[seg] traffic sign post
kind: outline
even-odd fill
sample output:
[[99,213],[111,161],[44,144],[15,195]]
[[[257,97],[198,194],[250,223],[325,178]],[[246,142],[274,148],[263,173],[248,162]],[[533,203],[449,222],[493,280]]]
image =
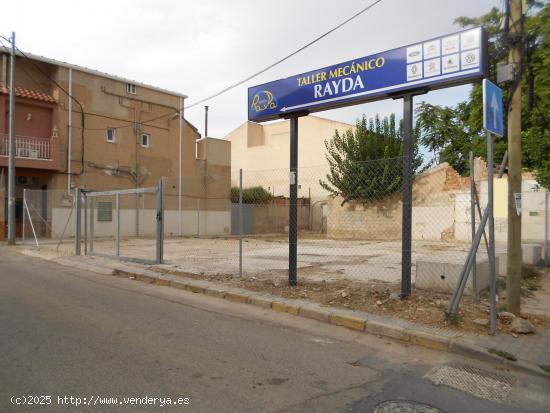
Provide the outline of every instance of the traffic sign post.
[[488,80],[484,78],[483,83],[483,126],[486,131],[502,138],[504,134],[503,117],[503,106],[502,91],[499,87]]
[[390,98],[404,98],[404,127],[402,247],[402,298],[407,298],[411,294],[412,170],[412,138],[413,96],[431,90],[469,83],[484,78],[487,65],[487,39],[482,26],[401,47],[252,87],[248,88],[248,121],[261,122],[283,118],[290,119],[291,128],[290,139],[289,264],[289,285],[297,285],[297,216],[298,158],[298,118],[314,112]]
[[488,250],[490,277],[490,334],[496,333],[496,308],[497,300],[496,279],[494,219],[494,173],[493,134],[502,137],[504,132],[503,123],[503,111],[502,92],[500,88],[485,78],[483,81],[483,124],[486,131],[487,145],[488,188],[488,203],[487,208],[489,212],[489,217],[488,221],[489,229],[489,246]]

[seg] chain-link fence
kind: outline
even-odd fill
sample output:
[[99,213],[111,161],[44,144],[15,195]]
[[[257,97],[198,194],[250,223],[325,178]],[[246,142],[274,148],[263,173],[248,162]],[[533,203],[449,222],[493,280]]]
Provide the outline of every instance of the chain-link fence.
[[122,190],[99,191],[80,191],[81,199],[77,206],[77,216],[83,217],[84,227],[78,229],[76,242],[77,248],[80,239],[84,240],[84,253],[88,255],[98,255],[121,258],[128,260],[146,263],[162,263],[163,231],[163,196],[164,180],[161,180],[157,186]]
[[[345,280],[363,282],[378,281],[397,284],[401,281],[402,227],[402,158],[357,162],[337,169],[328,165],[298,168],[298,280],[326,281]],[[231,174],[230,190],[208,189],[210,183],[204,178],[186,178],[182,185],[181,218],[165,229],[174,236],[183,232],[183,238],[174,238],[166,244],[166,262],[188,272],[206,275],[226,275],[269,279],[282,278],[288,276],[289,186],[289,168],[251,171],[234,169]],[[416,176],[413,184],[412,243],[412,282],[417,290],[451,293],[455,288],[471,244],[472,234],[472,194],[470,190],[470,178],[460,176],[450,166],[443,164]],[[544,220],[543,197],[535,201],[543,192],[525,188],[523,202],[524,242],[544,243],[544,225],[535,224],[534,217]],[[505,180],[496,180],[495,203],[497,270],[502,277],[506,272],[506,231],[507,195]],[[475,287],[471,276],[466,293],[482,292],[488,285],[488,262],[486,246],[483,239],[477,254]],[[479,206],[474,206],[475,220],[474,232],[484,211],[487,199],[487,177],[482,174],[475,179]],[[177,180],[167,180],[167,204],[177,204],[179,188]]]
[[[289,168],[253,171],[234,169],[230,172],[210,172],[200,175],[166,179],[164,201],[164,262],[186,273],[264,279],[285,279],[288,275],[289,247]],[[402,233],[402,158],[298,168],[298,280],[322,281],[383,282],[397,286],[401,281]],[[413,185],[412,228],[412,283],[417,291],[434,291],[450,294],[455,289],[469,249],[472,237],[487,202],[487,178],[481,167],[475,177],[475,191],[471,192],[470,177],[462,177],[447,164],[441,164],[415,177]],[[63,191],[27,190],[25,194],[25,243],[30,246],[50,244],[72,253],[74,247],[70,241],[74,235],[74,197]],[[155,228],[155,194],[122,194],[120,198],[120,256],[154,258]],[[524,179],[521,207],[524,251],[524,262],[536,264],[543,260],[549,231],[547,191],[536,186],[533,180]],[[95,197],[94,205],[88,204],[85,231],[91,231],[89,223],[94,222],[93,247],[96,252],[112,255],[115,250],[115,195]],[[505,178],[495,180],[495,231],[498,275],[505,276],[507,264],[506,250],[508,205],[507,182]],[[488,287],[489,277],[487,251],[483,238],[476,257],[475,286],[471,275],[465,292],[471,295]],[[472,216],[472,194],[480,200]]]

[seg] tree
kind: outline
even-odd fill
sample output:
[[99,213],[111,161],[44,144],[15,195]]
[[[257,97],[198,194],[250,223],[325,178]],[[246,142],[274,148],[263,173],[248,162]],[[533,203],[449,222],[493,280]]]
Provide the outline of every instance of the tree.
[[[524,54],[524,65],[519,80],[524,91],[522,106],[522,144],[523,166],[535,172],[539,184],[550,188],[549,111],[544,105],[550,98],[550,15],[550,4],[528,0],[529,11],[525,19],[525,35],[522,39]],[[452,107],[433,105],[422,103],[416,108],[417,124],[421,130],[421,143],[434,153],[435,159],[439,162],[447,161],[463,175],[469,172],[467,160],[469,151],[486,158],[486,144],[482,124],[482,92],[480,84],[473,84],[469,100]],[[508,43],[505,30],[501,30],[502,13],[494,7],[490,12],[478,18],[460,17],[454,21],[463,27],[483,25],[488,35],[489,42],[488,53],[489,57],[488,78],[496,83],[496,67],[498,63],[505,60],[508,54]],[[496,164],[500,163],[507,146],[506,139],[497,139],[495,143],[494,160]],[[508,91],[504,89],[505,114],[508,106]]]
[[[245,188],[244,187],[242,197],[243,203],[248,204],[264,204],[268,203],[273,199],[273,195],[268,191],[264,188],[260,186],[255,187]],[[232,203],[239,203],[239,198],[240,192],[239,187],[231,187],[230,198]]]
[[[329,164],[330,170],[326,176],[326,180],[319,180],[320,185],[333,196],[339,196],[343,198],[342,204],[352,201],[359,201],[364,203],[381,198],[399,191],[402,186],[402,161],[403,149],[402,124],[397,128],[394,114],[381,120],[378,115],[368,121],[365,115],[357,120],[355,130],[350,129],[342,134],[336,130],[332,139],[324,141],[327,152],[326,158]],[[422,160],[418,153],[418,129],[415,129],[414,138],[413,169],[416,173],[421,168]]]

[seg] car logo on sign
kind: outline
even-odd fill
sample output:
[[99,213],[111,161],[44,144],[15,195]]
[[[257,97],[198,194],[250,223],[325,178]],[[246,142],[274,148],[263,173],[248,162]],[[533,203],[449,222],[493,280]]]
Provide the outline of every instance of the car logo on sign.
[[251,107],[256,112],[261,112],[268,109],[275,109],[277,106],[277,99],[273,95],[273,93],[267,90],[263,90],[256,93],[253,97]]
[[419,51],[414,51],[408,54],[408,56],[412,58],[417,56],[421,54],[420,53]]

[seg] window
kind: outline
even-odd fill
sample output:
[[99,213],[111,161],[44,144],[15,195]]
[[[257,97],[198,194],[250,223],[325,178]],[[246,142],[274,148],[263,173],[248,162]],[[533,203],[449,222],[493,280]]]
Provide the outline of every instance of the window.
[[141,146],[144,147],[149,147],[150,145],[150,134],[144,133],[142,134],[141,135]]
[[107,142],[114,143],[116,138],[116,129],[114,128],[107,128],[106,133],[106,138]]
[[135,94],[137,93],[136,90],[137,89],[135,84],[127,83],[126,86],[128,95],[129,94]]
[[98,201],[97,204],[97,221],[100,222],[112,222],[112,202],[110,201]]

